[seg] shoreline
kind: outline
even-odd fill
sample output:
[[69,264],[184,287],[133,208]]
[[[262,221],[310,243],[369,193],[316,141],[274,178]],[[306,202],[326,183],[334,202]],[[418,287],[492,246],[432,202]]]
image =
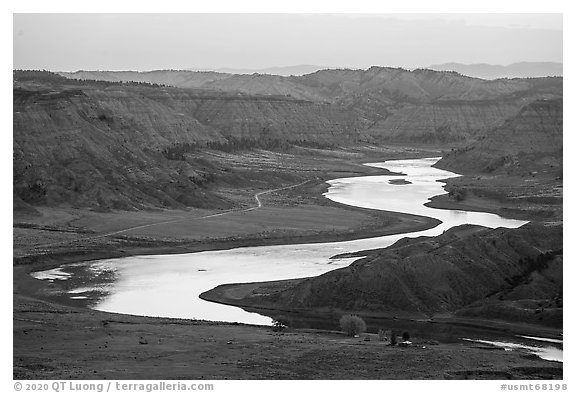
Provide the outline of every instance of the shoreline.
[[[331,206],[343,211],[361,212],[379,222],[384,218],[384,226],[355,228],[351,227],[339,233],[331,233],[296,234],[278,237],[263,237],[256,234],[243,239],[231,238],[219,238],[185,241],[177,239],[171,239],[167,241],[152,241],[145,245],[111,247],[101,246],[98,250],[83,249],[79,247],[84,239],[70,241],[67,246],[56,249],[49,249],[44,252],[13,258],[13,295],[36,300],[57,306],[63,306],[89,312],[101,312],[66,301],[57,301],[43,293],[48,283],[34,278],[29,274],[36,271],[46,270],[67,264],[142,255],[170,255],[225,250],[243,247],[328,243],[354,240],[420,231],[432,228],[440,224],[439,220],[428,217],[388,211],[378,211],[336,203],[322,196],[330,186],[324,176],[307,184],[304,194],[308,198],[313,195],[312,206]],[[367,166],[364,162],[373,162],[375,157],[365,157],[350,163],[354,171],[331,173],[331,178],[362,176],[396,175],[386,169]],[[406,157],[390,157],[382,160],[405,159],[430,156],[430,152],[411,153]],[[103,240],[108,236],[96,235]],[[256,195],[267,194],[260,190]],[[134,316],[140,318],[155,318],[144,316]],[[291,185],[282,189],[291,189]]]
[[[181,242],[176,241],[158,242],[154,245],[146,247],[129,247],[99,251],[70,250],[59,251],[51,253],[14,258],[14,287],[16,293],[49,302],[55,301],[40,293],[46,282],[32,278],[30,273],[42,270],[46,270],[67,264],[147,255],[173,255],[213,251],[227,250],[237,248],[266,246],[329,243],[362,239],[421,231],[429,229],[438,225],[442,222],[432,217],[415,215],[390,211],[376,211],[370,209],[340,204],[324,198],[321,194],[323,202],[329,205],[334,205],[341,209],[367,212],[374,215],[381,215],[394,218],[409,218],[420,222],[412,225],[400,225],[399,229],[395,225],[379,228],[361,229],[352,233],[321,233],[284,236],[278,238],[270,237],[256,237],[241,239],[232,239],[218,238],[199,241]],[[452,210],[459,210],[485,212],[495,214],[499,214],[496,210],[473,206],[464,206],[443,194],[433,197],[425,205],[432,208]],[[230,303],[223,299],[206,298],[201,295],[216,290],[219,286],[200,295],[203,300],[239,307],[244,306],[234,303]],[[357,162],[367,172],[364,176],[376,176],[382,173],[374,174],[374,168]],[[394,173],[382,168],[377,168],[378,172],[394,175]],[[326,190],[330,187],[326,179],[322,181],[322,189]],[[59,304],[74,307],[69,302],[55,302]],[[277,281],[259,283],[268,285]],[[361,175],[359,171],[349,176]],[[262,206],[257,198],[258,208]],[[244,285],[243,284],[224,284],[226,285]],[[255,195],[269,193],[265,191]],[[338,257],[339,253],[335,253],[333,257]],[[354,257],[361,258],[362,254]],[[440,181],[446,185],[447,181]],[[384,314],[380,317],[388,318]],[[293,188],[289,186],[282,189]]]
[[[13,374],[17,379],[62,379],[71,378],[94,379],[110,378],[117,379],[296,379],[350,379],[472,379],[493,378],[520,379],[527,378],[562,379],[563,363],[546,361],[518,352],[507,352],[472,343],[441,343],[417,338],[415,348],[384,347],[376,335],[368,333],[357,339],[349,338],[334,330],[297,328],[275,333],[270,327],[249,324],[129,315],[99,311],[54,300],[39,294],[45,282],[29,276],[31,271],[46,269],[68,263],[140,255],[157,255],[209,251],[251,246],[334,242],[423,230],[437,225],[432,218],[402,214],[393,212],[369,215],[377,222],[385,216],[405,219],[393,221],[392,229],[385,220],[382,227],[361,227],[352,232],[304,234],[278,237],[262,237],[179,241],[174,239],[143,242],[111,247],[101,246],[98,250],[80,249],[77,245],[44,254],[15,258],[13,268],[13,317],[14,345]],[[319,357],[331,364],[338,357],[340,366],[318,367]],[[423,357],[437,366],[424,370],[419,367]],[[521,330],[531,336],[544,335],[542,330]],[[439,317],[430,326],[451,326]],[[356,211],[371,210],[340,205],[339,209]],[[323,205],[334,206],[335,202],[322,200]],[[452,325],[471,322],[451,320]],[[395,230],[400,223],[406,226],[402,231]],[[114,359],[116,366],[111,370],[109,360]],[[370,358],[370,365],[365,364],[366,355]],[[495,321],[486,321],[485,329]],[[192,370],[187,365],[191,362],[196,365]],[[491,365],[478,367],[480,363]]]
[[[446,344],[424,339],[415,339],[412,348],[389,347],[374,334],[365,333],[359,338],[351,338],[340,332],[326,330],[290,329],[275,331],[270,327],[253,325],[146,317],[109,313],[49,304],[20,296],[15,301],[13,325],[14,344],[13,363],[13,378],[23,380],[83,379],[152,380],[218,380],[231,379],[288,380],[346,379],[351,380],[400,379],[410,380],[419,379],[563,379],[563,363],[548,361],[518,351],[506,351],[475,343],[465,342]],[[422,368],[422,361],[429,363],[430,367]]]
[[[201,294],[200,299],[220,304],[239,307],[249,312],[255,312],[273,319],[281,317],[288,320],[292,318],[311,319],[328,322],[333,322],[339,316],[352,313],[348,310],[321,308],[291,309],[281,307],[261,306],[246,300],[246,294],[256,292],[263,294],[294,287],[308,278],[293,279],[259,282],[223,284]],[[419,323],[466,327],[483,330],[490,332],[501,332],[510,335],[522,335],[556,339],[561,336],[563,329],[542,325],[493,319],[460,317],[449,314],[430,316],[423,314],[398,311],[390,312],[367,312],[351,312],[365,319],[368,325],[384,322],[409,325]]]
[[[215,239],[216,240],[153,247],[110,250],[87,253],[83,251],[66,251],[23,258],[26,262],[13,264],[13,273],[14,293],[44,301],[78,308],[67,301],[55,301],[41,292],[48,285],[47,281],[33,278],[30,274],[34,272],[51,269],[68,264],[110,259],[149,255],[172,255],[227,250],[237,248],[284,245],[312,244],[319,243],[333,243],[420,231],[432,228],[440,224],[439,220],[423,216],[411,215],[403,213],[381,211],[380,213],[390,217],[398,217],[418,222],[414,225],[408,225],[404,222],[390,227],[362,230],[352,233],[304,235],[278,238],[250,238],[241,240]],[[347,208],[366,210],[361,208],[348,207]]]
[[[320,243],[332,243],[364,239],[422,231],[433,228],[440,224],[440,220],[430,217],[387,211],[378,211],[384,216],[395,218],[405,218],[421,222],[414,225],[400,225],[403,229],[386,227],[371,229],[363,229],[350,233],[334,233],[326,234],[322,233],[284,236],[279,238],[269,237],[257,237],[242,239],[234,239],[218,238],[199,241],[165,242],[158,241],[158,244],[167,243],[176,243],[168,246],[153,246],[138,248],[129,248],[99,252],[85,253],[81,251],[84,255],[75,255],[74,251],[55,252],[14,258],[14,266],[22,266],[52,263],[60,265],[64,264],[104,259],[111,259],[142,255],[166,255],[196,253],[200,252],[228,250],[236,248],[283,245],[315,244]],[[64,262],[51,262],[55,258],[64,258]],[[351,208],[362,210],[371,210],[360,208]]]

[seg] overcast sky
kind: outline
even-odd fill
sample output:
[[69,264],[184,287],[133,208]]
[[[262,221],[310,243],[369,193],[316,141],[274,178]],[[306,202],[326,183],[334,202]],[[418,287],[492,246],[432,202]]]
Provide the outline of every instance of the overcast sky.
[[13,68],[18,69],[44,69],[56,71],[97,70],[135,70],[209,68],[261,68],[305,64],[354,68],[366,68],[373,65],[414,68],[445,62],[507,64],[522,61],[546,61],[563,62],[562,14],[282,14],[13,14]]

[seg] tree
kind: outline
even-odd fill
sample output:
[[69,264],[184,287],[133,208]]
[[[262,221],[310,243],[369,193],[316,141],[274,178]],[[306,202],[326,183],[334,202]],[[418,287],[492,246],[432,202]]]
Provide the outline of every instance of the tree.
[[352,337],[356,335],[366,331],[366,324],[363,319],[356,315],[343,315],[340,319],[340,327],[347,335]]
[[461,201],[465,199],[466,199],[467,194],[467,190],[463,188],[455,188],[449,191],[449,196],[453,198],[457,201]]

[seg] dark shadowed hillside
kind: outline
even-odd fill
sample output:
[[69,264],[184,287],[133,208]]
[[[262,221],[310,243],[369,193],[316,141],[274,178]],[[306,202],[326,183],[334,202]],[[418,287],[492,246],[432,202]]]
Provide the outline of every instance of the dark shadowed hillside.
[[[447,72],[373,67],[367,70],[325,70],[298,77],[285,77],[274,75],[238,75],[183,71],[117,72],[83,71],[63,76],[46,72],[14,71],[14,105],[14,187],[17,206],[36,205],[65,205],[96,208],[139,209],[147,206],[166,207],[229,207],[230,202],[212,195],[210,187],[220,174],[231,169],[199,158],[195,152],[210,149],[237,151],[258,148],[271,150],[288,149],[294,145],[328,147],[405,142],[441,144],[444,148],[476,139],[510,119],[527,117],[518,113],[525,104],[540,99],[553,99],[562,96],[562,78],[485,81]],[[531,121],[539,121],[537,116],[526,120],[528,128]],[[68,79],[72,75],[83,79]]]
[[[256,293],[236,302],[243,305],[288,310],[313,310],[349,312],[395,316],[429,316],[453,314],[547,324],[553,326],[562,326],[562,225],[527,224],[519,229],[491,229],[473,226],[454,227],[438,237],[406,238],[383,250],[365,251],[358,254],[366,256],[348,267],[335,270],[314,278],[295,280],[296,284],[267,295]],[[212,298],[208,291],[206,298]]]
[[557,172],[557,176],[562,174],[563,139],[563,104],[561,99],[537,101],[525,106],[517,115],[507,121],[501,126],[490,131],[478,141],[470,145],[447,154],[436,166],[455,170],[460,173],[494,172],[523,173],[534,171]]
[[208,188],[217,175],[230,169],[202,160],[193,153],[198,149],[214,148],[227,151],[254,148],[281,148],[289,143],[325,145],[356,143],[364,138],[360,132],[365,127],[362,122],[340,108],[285,97],[253,96],[171,88],[140,83],[118,83],[69,80],[53,74],[38,72],[16,72],[14,84],[13,162],[14,170],[14,190],[16,198],[27,204],[66,205],[81,207],[129,209],[151,206],[168,207],[228,207],[231,203],[212,194]]
[[435,166],[465,175],[446,180],[448,194],[434,197],[428,205],[432,207],[472,210],[488,211],[507,216],[531,220],[562,221],[563,185],[563,106],[561,98],[535,101],[524,106],[517,115],[509,119],[501,126],[493,128],[479,137],[477,141],[446,152],[443,157]]

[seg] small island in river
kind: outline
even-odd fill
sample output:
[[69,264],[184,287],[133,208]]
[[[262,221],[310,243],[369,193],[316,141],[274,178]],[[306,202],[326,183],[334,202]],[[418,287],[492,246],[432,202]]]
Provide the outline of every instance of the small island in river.
[[393,180],[389,180],[389,184],[396,185],[402,185],[413,184],[409,181],[404,179],[391,179]]

